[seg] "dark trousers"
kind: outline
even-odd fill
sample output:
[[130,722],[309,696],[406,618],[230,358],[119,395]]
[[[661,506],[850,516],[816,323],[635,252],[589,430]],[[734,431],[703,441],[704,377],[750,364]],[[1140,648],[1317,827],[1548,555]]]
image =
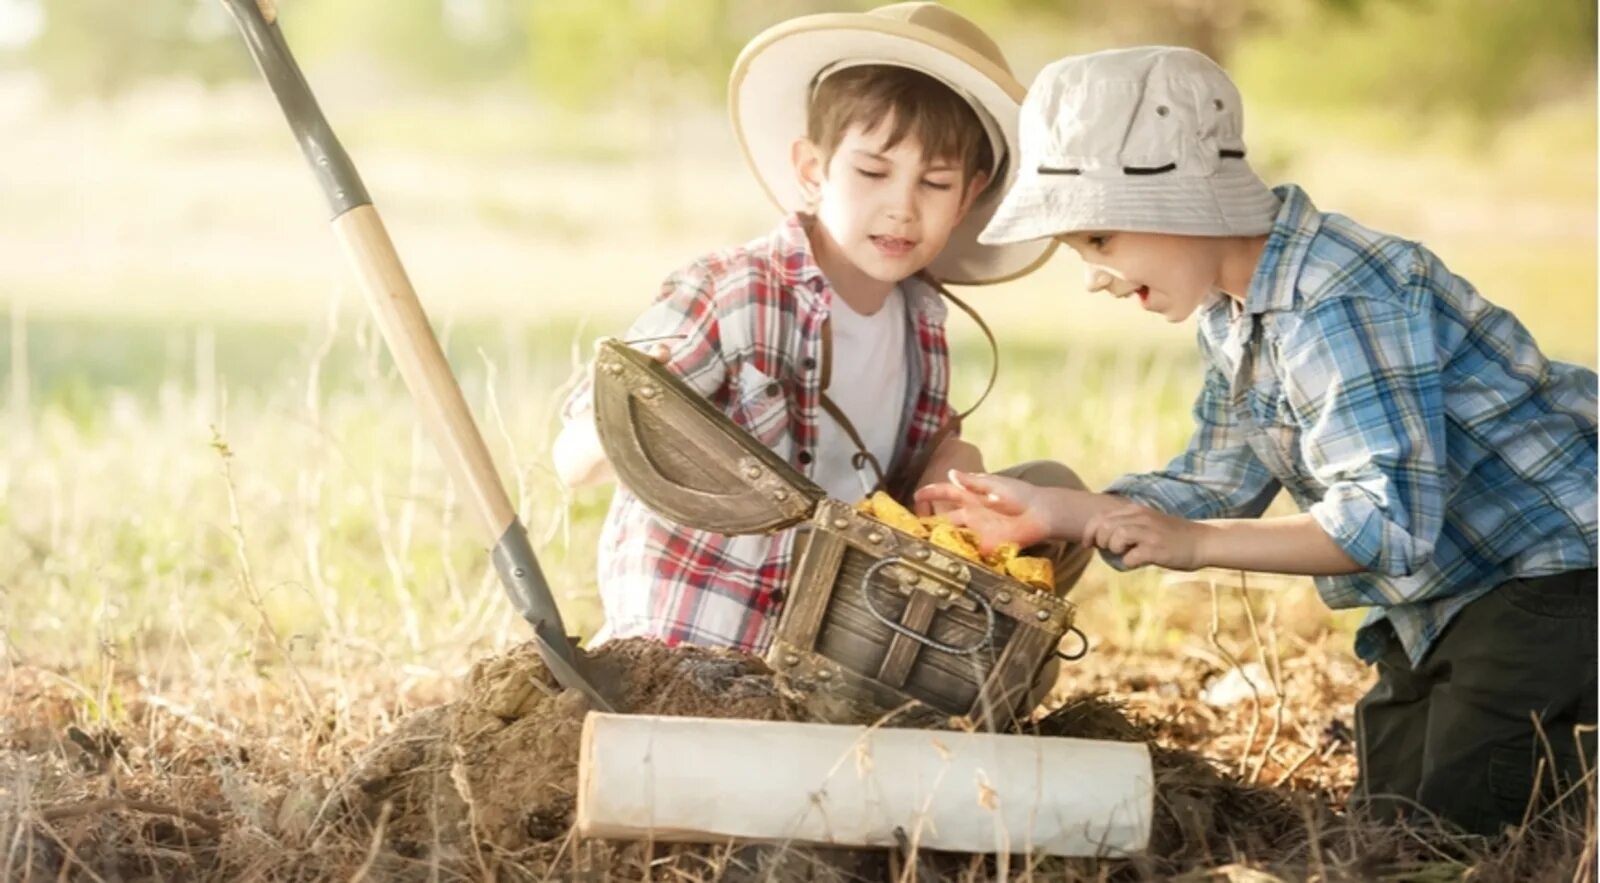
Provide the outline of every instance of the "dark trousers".
[[1378,683],[1355,707],[1359,777],[1351,805],[1387,817],[1425,818],[1430,812],[1473,833],[1491,835],[1522,821],[1530,806],[1536,816],[1566,792],[1566,803],[1581,809],[1588,795],[1581,776],[1596,763],[1597,573],[1592,569],[1504,583],[1460,611],[1419,667],[1412,666],[1391,629],[1384,625],[1388,645],[1377,665]]

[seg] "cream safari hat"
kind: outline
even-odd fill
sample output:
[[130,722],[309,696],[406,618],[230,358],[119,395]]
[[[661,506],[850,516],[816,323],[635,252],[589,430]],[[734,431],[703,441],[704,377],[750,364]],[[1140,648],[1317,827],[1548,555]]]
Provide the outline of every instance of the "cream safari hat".
[[1024,91],[996,44],[975,24],[935,2],[909,2],[883,6],[864,13],[831,13],[806,16],[783,22],[759,34],[743,50],[731,71],[729,101],[733,128],[748,163],[769,196],[785,211],[799,210],[806,204],[791,166],[790,149],[794,140],[805,135],[808,97],[816,82],[833,71],[863,64],[897,65],[916,70],[943,82],[968,101],[989,134],[999,171],[953,234],[943,252],[927,269],[942,282],[961,284],[993,283],[1024,275],[1042,263],[1054,248],[1053,240],[984,246],[977,241],[1016,174],[1018,112]]

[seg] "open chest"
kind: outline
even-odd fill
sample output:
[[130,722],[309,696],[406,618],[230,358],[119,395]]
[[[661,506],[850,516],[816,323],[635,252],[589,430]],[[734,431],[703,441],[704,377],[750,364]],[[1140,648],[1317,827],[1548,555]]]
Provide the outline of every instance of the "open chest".
[[621,482],[657,514],[688,527],[735,535],[800,528],[804,538],[766,661],[775,669],[890,709],[912,700],[996,728],[1030,712],[1036,683],[1074,621],[1071,603],[860,513],[851,504],[837,500],[735,424],[658,362],[616,340],[600,342],[594,369],[594,414],[602,445]]

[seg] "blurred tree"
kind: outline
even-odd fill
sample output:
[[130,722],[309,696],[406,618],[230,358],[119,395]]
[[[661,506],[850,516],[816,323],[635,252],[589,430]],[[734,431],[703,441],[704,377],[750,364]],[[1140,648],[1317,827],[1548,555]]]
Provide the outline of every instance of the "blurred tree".
[[[1466,114],[1490,121],[1543,95],[1593,83],[1596,11],[1593,0],[1245,0],[1145,0],[1110,4],[1096,0],[945,0],[1007,42],[1050,55],[1098,46],[1158,41],[1199,47],[1252,81],[1305,105],[1363,104]],[[419,81],[448,83],[514,76],[565,107],[580,108],[615,99],[667,115],[683,103],[720,99],[728,70],[744,43],[766,26],[803,13],[870,9],[875,0],[278,0],[284,26],[303,61],[355,55]],[[26,54],[59,94],[110,96],[150,77],[182,76],[209,82],[250,73],[247,58],[217,0],[39,0],[43,25]]]
[[299,56],[315,60],[355,55],[376,63],[390,73],[423,82],[454,82],[495,77],[516,69],[524,50],[523,13],[514,0],[280,0],[283,26]]
[[198,5],[190,0],[50,0],[43,4],[41,30],[25,54],[57,94],[74,97],[109,98],[147,78],[181,75],[209,83],[248,71],[248,61],[237,45],[239,39],[220,26],[227,15],[214,3]]
[[1456,113],[1483,125],[1523,112],[1544,98],[1568,96],[1593,87],[1596,61],[1596,5],[1593,0],[1542,0],[1538,3],[1519,3],[1502,0],[1405,0],[1363,3],[1338,15],[1307,0],[1285,5],[1296,10],[1249,40],[1235,66],[1266,97],[1308,106],[1382,108],[1415,114]]
[[[794,16],[827,11],[863,11],[881,4],[870,0],[780,0],[520,0],[526,12],[529,71],[538,90],[572,107],[637,88],[640,69],[650,87],[720,98],[730,66],[745,42],[766,27]],[[1162,42],[1195,47],[1223,61],[1241,38],[1281,21],[1284,8],[1307,3],[1335,16],[1352,17],[1368,4],[1417,2],[1413,0],[1176,0],[1146,0],[1130,3],[1105,3],[1098,0],[944,0],[998,36],[1024,29],[1032,33],[1058,31],[1064,38],[1092,34],[1104,44]]]
[[[764,3],[753,0],[521,0],[526,11],[529,71],[538,91],[572,107],[626,92],[649,104],[678,95],[694,98],[720,98],[728,72],[744,43],[771,23],[802,14],[842,8],[840,3],[800,0]],[[857,3],[846,8],[860,8],[869,4]]]
[[[231,18],[216,0],[49,0],[42,5],[42,26],[26,55],[57,95],[111,97],[153,77],[183,77],[209,84],[254,73]],[[354,55],[376,61],[388,71],[427,81],[447,81],[500,75],[518,68],[525,47],[521,11],[516,0],[278,0],[281,24],[302,61]]]

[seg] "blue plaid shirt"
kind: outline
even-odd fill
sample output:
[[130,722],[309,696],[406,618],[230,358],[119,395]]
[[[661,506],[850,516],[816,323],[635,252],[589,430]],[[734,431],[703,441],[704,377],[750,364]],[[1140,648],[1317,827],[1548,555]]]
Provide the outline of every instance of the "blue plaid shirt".
[[1282,204],[1244,303],[1221,297],[1200,314],[1198,336],[1207,371],[1194,411],[1198,427],[1186,451],[1161,471],[1122,477],[1107,491],[1188,519],[1258,517],[1282,487],[1366,572],[1315,579],[1320,596],[1333,608],[1374,606],[1356,637],[1356,653],[1370,663],[1383,651],[1373,627],[1387,618],[1413,663],[1419,663],[1457,612],[1505,580],[1596,566],[1596,374],[1585,368],[1548,360],[1515,315],[1490,303],[1418,243],[1374,232],[1341,215],[1320,213],[1302,190],[1290,184],[1276,189]]

